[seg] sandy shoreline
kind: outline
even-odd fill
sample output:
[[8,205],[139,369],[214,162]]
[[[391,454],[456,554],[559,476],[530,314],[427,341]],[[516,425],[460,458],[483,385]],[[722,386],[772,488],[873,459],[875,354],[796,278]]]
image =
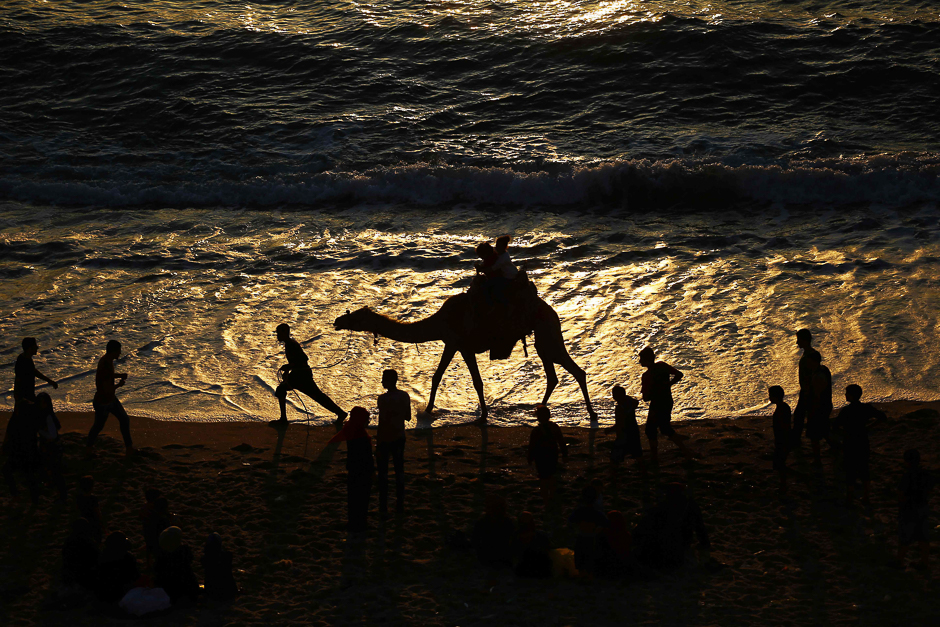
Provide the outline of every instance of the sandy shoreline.
[[[447,625],[489,624],[540,625],[639,623],[703,624],[931,624],[940,607],[936,583],[915,570],[901,572],[888,566],[896,547],[896,488],[904,449],[919,447],[929,468],[936,469],[940,440],[940,403],[895,402],[883,405],[891,420],[872,434],[873,510],[844,507],[841,459],[825,453],[822,469],[813,468],[807,455],[790,457],[796,475],[787,498],[778,497],[770,457],[772,438],[768,417],[689,421],[678,426],[703,458],[683,463],[670,443],[665,444],[660,466],[644,482],[629,464],[614,482],[608,478],[609,436],[598,430],[562,428],[570,443],[570,461],[560,481],[560,508],[544,513],[533,472],[526,464],[527,427],[488,428],[460,425],[407,432],[408,516],[379,522],[373,489],[369,538],[360,542],[345,539],[345,447],[326,446],[335,428],[293,425],[283,439],[263,423],[194,423],[133,418],[132,431],[140,456],[125,461],[116,420],[110,419],[99,441],[99,458],[83,459],[83,437],[92,422],[91,414],[62,413],[68,483],[85,474],[95,475],[105,529],[124,531],[144,557],[138,515],[145,487],[158,486],[169,500],[192,547],[199,551],[206,534],[217,530],[236,555],[237,578],[246,593],[231,604],[202,603],[148,621],[157,625],[421,623]],[[573,534],[563,523],[585,478],[603,480],[605,507],[623,511],[632,522],[664,482],[684,480],[701,505],[713,546],[711,556],[728,566],[713,575],[697,564],[642,582],[523,581],[508,577],[489,591],[473,554],[448,549],[444,541],[451,532],[469,527],[482,513],[484,495],[496,491],[508,500],[511,515],[531,510],[557,546],[573,547]],[[64,610],[56,600],[61,544],[75,515],[74,488],[66,505],[54,504],[50,488],[35,511],[22,502],[12,505],[5,487],[0,498],[0,623],[7,625],[77,625],[125,622],[103,617],[93,604]]]

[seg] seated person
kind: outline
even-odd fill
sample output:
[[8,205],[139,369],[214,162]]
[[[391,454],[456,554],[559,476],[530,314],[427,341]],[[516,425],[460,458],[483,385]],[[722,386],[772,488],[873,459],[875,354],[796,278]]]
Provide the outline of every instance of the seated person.
[[598,537],[597,545],[598,549],[597,570],[599,575],[610,578],[616,578],[628,574],[631,570],[630,565],[632,537],[628,529],[626,519],[620,511],[614,510],[607,513],[609,525]]
[[200,592],[200,588],[192,567],[193,556],[190,548],[182,543],[182,530],[178,527],[172,526],[164,529],[159,538],[159,548],[154,565],[155,585],[164,589],[174,604],[187,597],[196,597]]
[[159,552],[159,539],[162,532],[176,522],[175,516],[169,512],[168,500],[164,497],[160,496],[153,499],[151,507],[145,507],[141,513],[143,528],[143,534],[148,555],[148,562]]
[[205,546],[202,564],[204,571],[204,586],[206,595],[213,599],[223,601],[232,599],[240,593],[234,579],[232,567],[232,553],[223,549],[221,536],[215,532],[209,536]]
[[126,536],[121,531],[114,531],[106,539],[98,561],[96,588],[96,595],[101,602],[116,603],[123,598],[127,591],[135,587],[140,575],[136,558],[130,552],[131,546]]
[[73,522],[70,536],[66,540],[62,548],[63,566],[63,583],[67,585],[75,584],[88,588],[94,587],[95,580],[99,557],[98,541],[95,536],[94,529],[90,522],[84,518],[78,518]]
[[606,516],[596,506],[599,495],[597,489],[594,485],[587,485],[582,490],[579,506],[569,517],[568,523],[577,527],[577,538],[575,544],[575,566],[580,573],[590,578],[595,574],[597,558],[597,538],[599,530],[609,527],[609,522]]
[[552,547],[549,535],[537,529],[533,515],[529,512],[522,512],[518,519],[517,531],[514,554],[519,558],[515,568],[516,575],[520,577],[547,578],[552,577],[552,561],[549,553]]
[[637,559],[651,567],[675,567],[681,565],[692,542],[693,536],[697,536],[701,547],[706,548],[710,546],[706,529],[697,503],[686,495],[684,483],[672,483],[667,486],[666,497],[641,519],[634,534],[634,549]]
[[474,525],[471,540],[481,564],[490,569],[497,569],[510,568],[512,564],[512,547],[515,536],[515,526],[511,518],[506,514],[506,501],[501,497],[492,494],[487,496],[485,504],[485,515]]

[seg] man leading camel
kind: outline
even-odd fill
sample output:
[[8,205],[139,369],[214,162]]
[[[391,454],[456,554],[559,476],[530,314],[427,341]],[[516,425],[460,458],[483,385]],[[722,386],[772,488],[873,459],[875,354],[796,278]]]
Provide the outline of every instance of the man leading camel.
[[288,391],[295,390],[302,392],[317,402],[326,409],[337,416],[336,422],[340,424],[346,419],[347,413],[334,403],[325,393],[321,391],[313,380],[308,358],[298,342],[291,337],[289,324],[283,323],[276,327],[277,340],[285,345],[285,353],[288,363],[281,366],[279,370],[283,375],[283,379],[276,389],[274,395],[278,398],[280,407],[280,419],[268,422],[274,428],[286,428],[288,424],[286,413],[286,399]]

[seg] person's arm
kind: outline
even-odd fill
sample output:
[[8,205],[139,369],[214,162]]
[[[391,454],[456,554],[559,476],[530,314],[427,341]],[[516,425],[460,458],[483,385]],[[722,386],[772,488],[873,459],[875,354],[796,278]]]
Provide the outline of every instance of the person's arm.
[[839,414],[832,421],[830,426],[834,429],[844,429],[844,423],[845,419],[844,415],[849,406],[847,406],[840,410]]
[[887,417],[886,413],[873,407],[874,406],[869,405],[871,412],[873,420],[868,426],[869,430],[887,421]]
[[59,388],[57,382],[43,374],[39,370],[34,368],[34,372],[36,377],[43,380],[51,385],[55,389]]
[[674,385],[680,381],[683,377],[683,373],[677,369],[672,366],[667,364],[668,368],[669,375],[672,377],[670,381],[670,386]]

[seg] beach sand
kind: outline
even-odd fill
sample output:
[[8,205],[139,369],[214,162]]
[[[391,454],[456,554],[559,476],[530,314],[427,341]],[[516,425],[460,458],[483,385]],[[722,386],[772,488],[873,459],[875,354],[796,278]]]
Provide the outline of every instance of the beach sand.
[[[610,437],[601,430],[562,428],[570,444],[570,459],[560,480],[558,507],[544,513],[533,471],[525,464],[529,427],[481,429],[467,424],[407,432],[407,516],[378,521],[376,490],[372,492],[370,530],[365,539],[346,538],[345,446],[326,445],[336,428],[293,425],[282,439],[264,423],[185,423],[133,418],[132,428],[139,456],[125,460],[116,421],[112,417],[98,442],[99,457],[85,460],[83,437],[92,422],[91,414],[62,414],[68,485],[84,474],[94,475],[106,533],[122,529],[130,538],[143,565],[144,551],[138,514],[146,486],[161,488],[198,559],[207,533],[218,532],[235,555],[236,577],[244,593],[232,603],[200,602],[148,620],[151,625],[303,625],[310,624],[537,625],[626,624],[728,625],[771,624],[934,624],[939,611],[938,584],[917,570],[900,571],[890,565],[896,548],[897,487],[905,448],[919,447],[928,467],[936,469],[940,442],[940,403],[895,402],[883,405],[891,420],[872,432],[873,510],[845,506],[840,457],[824,451],[822,468],[811,465],[808,444],[789,460],[795,472],[787,497],[777,495],[777,475],[771,471],[772,432],[769,417],[703,420],[676,425],[702,457],[684,462],[670,442],[663,443],[660,466],[643,481],[632,464],[624,464],[616,481],[608,478]],[[482,513],[485,494],[495,492],[507,498],[511,516],[529,509],[559,547],[573,547],[574,536],[564,523],[586,478],[603,480],[605,507],[620,510],[632,521],[667,481],[684,481],[701,506],[712,544],[710,556],[726,566],[712,573],[694,551],[685,567],[638,582],[527,581],[506,576],[490,587],[473,553],[449,548],[445,540],[456,530],[467,530]],[[24,490],[15,504],[4,487],[0,501],[0,625],[80,625],[125,624],[125,620],[106,617],[92,601],[73,608],[58,595],[62,544],[76,511],[73,486],[66,504],[57,504],[47,486],[39,507],[32,510]]]

